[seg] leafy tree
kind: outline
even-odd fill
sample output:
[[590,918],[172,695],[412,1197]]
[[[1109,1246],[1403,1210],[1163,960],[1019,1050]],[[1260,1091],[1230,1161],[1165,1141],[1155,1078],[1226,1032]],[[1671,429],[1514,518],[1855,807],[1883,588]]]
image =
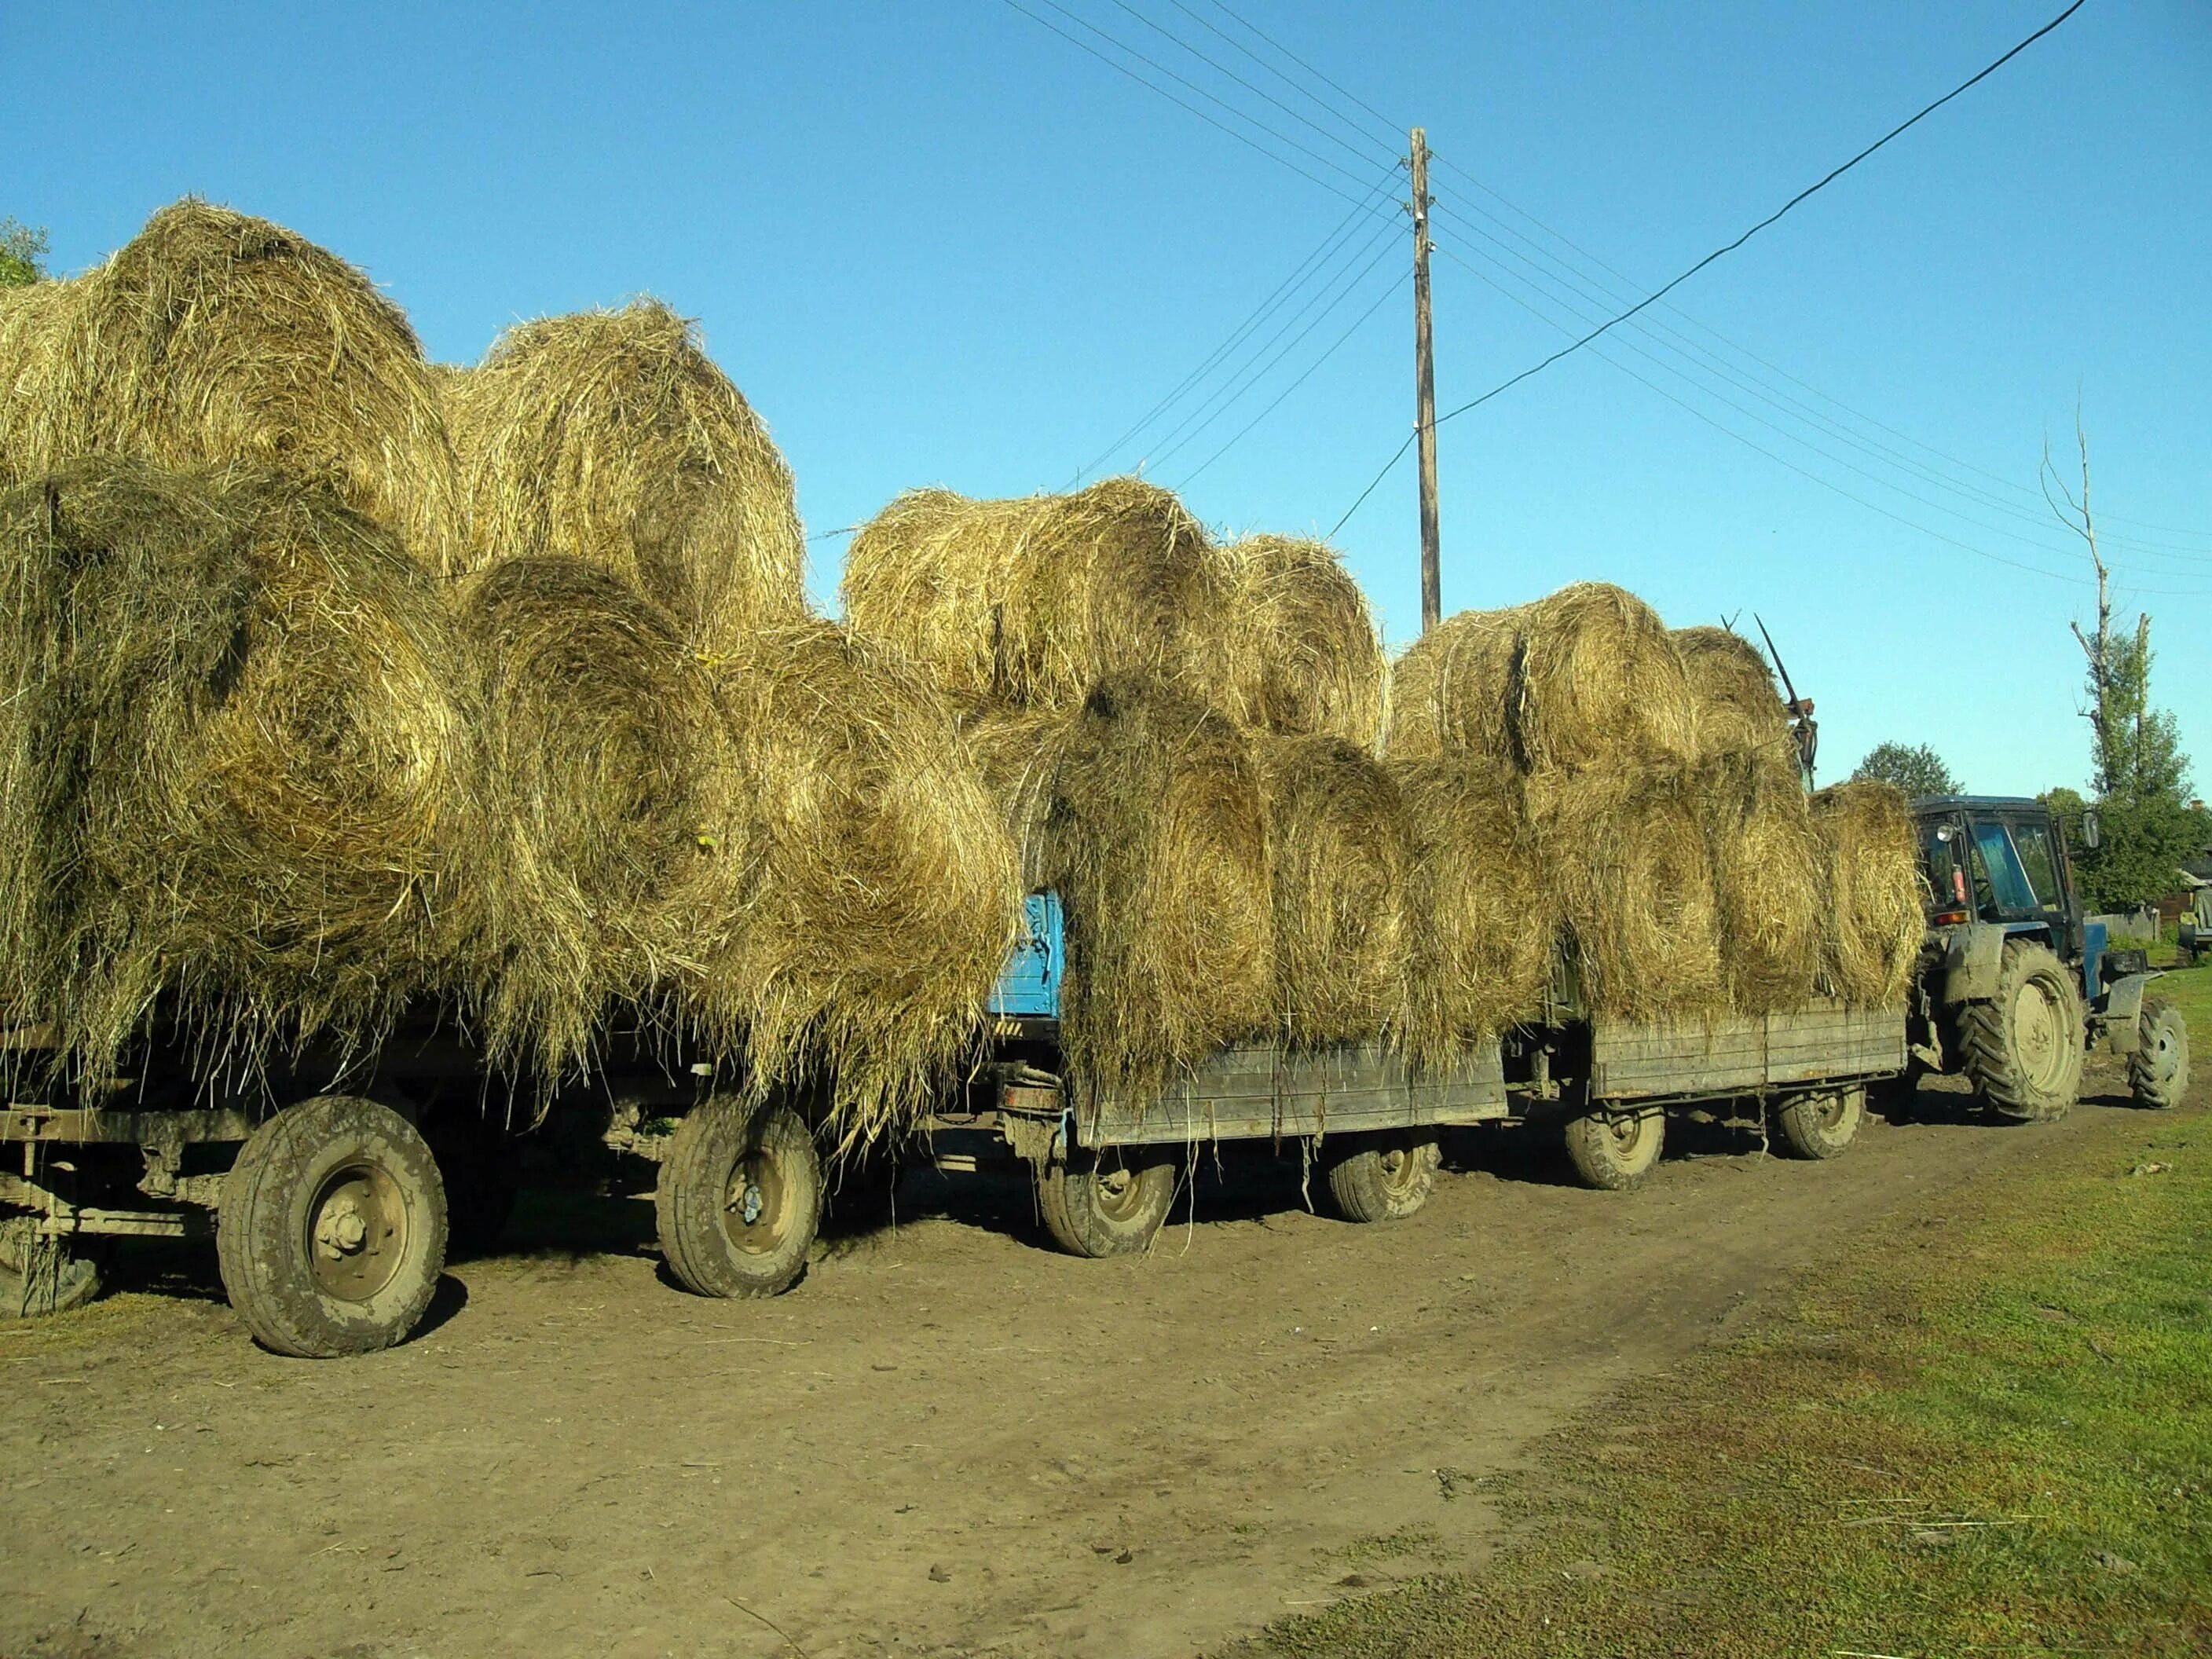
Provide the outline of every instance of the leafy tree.
[[1853,781],[1878,781],[1893,783],[1909,798],[1961,793],[1964,787],[1929,744],[1911,745],[1887,741],[1870,750],[1850,776]]
[[42,280],[47,275],[43,259],[50,249],[46,229],[27,228],[12,217],[0,216],[0,287],[23,286]]

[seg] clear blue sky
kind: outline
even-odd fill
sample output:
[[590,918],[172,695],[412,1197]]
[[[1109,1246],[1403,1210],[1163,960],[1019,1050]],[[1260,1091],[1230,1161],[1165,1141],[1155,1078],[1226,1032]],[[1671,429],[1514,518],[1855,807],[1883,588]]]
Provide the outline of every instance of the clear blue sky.
[[[19,0],[0,10],[0,211],[50,228],[58,268],[85,266],[186,191],[283,221],[363,265],[410,311],[434,356],[472,361],[508,321],[654,292],[693,317],[790,456],[811,528],[834,531],[923,483],[988,495],[1059,487],[1211,353],[1352,211],[1350,204],[1111,70],[1000,1],[736,6],[68,6]],[[2087,566],[2033,493],[2045,436],[2068,465],[2077,392],[2094,446],[2096,496],[2128,609],[2154,612],[2158,695],[2212,781],[2212,9],[2191,0],[2094,0],[2067,26],[1692,283],[1603,349],[1680,404],[1586,351],[1439,430],[1446,609],[1514,603],[1579,577],[1621,581],[1681,624],[1759,611],[1820,708],[1827,776],[1883,738],[1933,741],[1973,787],[2011,792],[2084,781],[2072,617],[2087,614]],[[1423,121],[1438,156],[1437,385],[1447,410],[1540,357],[1565,338],[1474,272],[1559,317],[1562,259],[1583,283],[1617,280],[1483,193],[1492,190],[1648,290],[2045,22],[2061,0],[1621,6],[1232,0],[1236,11],[1395,123]],[[1171,453],[1164,421],[1110,459],[1178,485],[1373,305],[1380,307],[1264,421],[1188,484],[1188,503],[1214,526],[1326,531],[1410,429],[1413,362],[1405,232],[1361,217],[1317,293],[1343,300],[1213,425]],[[1379,179],[1404,142],[1336,91],[1304,82],[1364,128],[1351,129],[1164,0],[1060,0],[1073,12],[1363,179]],[[1411,464],[1384,482],[1339,538],[1399,644],[1418,627],[1418,535]],[[1152,30],[1177,34],[1338,137],[1326,138]],[[1256,142],[1357,197],[1360,185],[1249,127]],[[842,541],[816,542],[815,592],[832,601]],[[1267,55],[1211,0],[1189,9]],[[1235,119],[1152,68],[1132,66],[1233,125]],[[1047,0],[1023,3],[1111,54]],[[2064,577],[2014,570],[1926,532]],[[1537,258],[1550,295],[1508,278]]]

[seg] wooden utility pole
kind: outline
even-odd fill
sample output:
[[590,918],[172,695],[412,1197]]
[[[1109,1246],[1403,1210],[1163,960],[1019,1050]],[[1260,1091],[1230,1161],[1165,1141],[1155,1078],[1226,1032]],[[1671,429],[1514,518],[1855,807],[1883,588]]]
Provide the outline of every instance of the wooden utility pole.
[[1414,240],[1414,294],[1417,369],[1417,428],[1422,560],[1421,578],[1422,629],[1425,633],[1440,620],[1439,526],[1436,465],[1435,407],[1429,263],[1428,155],[1424,128],[1411,130],[1410,162]]

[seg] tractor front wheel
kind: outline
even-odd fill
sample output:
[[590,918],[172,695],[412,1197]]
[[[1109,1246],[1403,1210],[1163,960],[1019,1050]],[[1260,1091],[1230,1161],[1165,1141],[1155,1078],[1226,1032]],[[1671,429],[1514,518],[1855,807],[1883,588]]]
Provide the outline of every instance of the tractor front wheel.
[[2142,1004],[2137,1048],[2129,1059],[2128,1073],[2131,1095],[2138,1105],[2154,1109],[2168,1109],[2180,1103],[2189,1085],[2189,1043],[2187,1026],[2177,1006],[2165,998],[2148,998]]

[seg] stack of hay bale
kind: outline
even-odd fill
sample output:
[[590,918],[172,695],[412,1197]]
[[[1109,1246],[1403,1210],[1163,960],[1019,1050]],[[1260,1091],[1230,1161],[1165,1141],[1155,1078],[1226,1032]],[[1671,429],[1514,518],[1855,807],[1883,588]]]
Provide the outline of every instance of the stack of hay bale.
[[763,424],[681,320],[655,303],[522,325],[473,371],[432,369],[403,315],[355,269],[280,227],[191,200],[162,210],[130,245],[87,276],[0,294],[0,532],[13,600],[0,631],[0,989],[17,1015],[52,1022],[72,1072],[102,1076],[156,1014],[178,1016],[210,1059],[324,1036],[371,1048],[416,1002],[481,1020],[498,1058],[547,1082],[587,1063],[612,1018],[697,1033],[748,1054],[756,1087],[821,1078],[853,1136],[914,1110],[970,1038],[1018,915],[1014,849],[965,757],[946,701],[896,659],[807,613],[792,479]]
[[1225,1043],[1260,1036],[1315,1044],[1376,1039],[1395,1022],[1402,996],[1404,826],[1395,786],[1374,757],[1385,672],[1378,637],[1360,590],[1324,545],[1278,536],[1217,544],[1165,490],[1121,477],[1071,495],[979,501],[934,489],[903,495],[858,534],[850,551],[842,595],[854,630],[906,653],[961,704],[967,740],[1021,845],[1026,884],[1059,891],[1067,914],[1068,970],[1061,997],[1064,1047],[1079,1087],[1142,1105],[1175,1074]]
[[1410,1046],[1426,1061],[1445,1062],[1458,1047],[1536,1016],[1553,981],[1555,949],[1593,1012],[1625,1020],[1668,1023],[1801,1008],[1818,993],[1888,1006],[1901,999],[1919,928],[1909,829],[1900,834],[1897,811],[1876,827],[1870,789],[1851,786],[1845,811],[1805,799],[1786,713],[1763,658],[1725,629],[1668,631],[1651,609],[1620,588],[1584,582],[1512,611],[1459,613],[1431,631],[1395,665],[1388,753],[1414,807],[1419,902]]

